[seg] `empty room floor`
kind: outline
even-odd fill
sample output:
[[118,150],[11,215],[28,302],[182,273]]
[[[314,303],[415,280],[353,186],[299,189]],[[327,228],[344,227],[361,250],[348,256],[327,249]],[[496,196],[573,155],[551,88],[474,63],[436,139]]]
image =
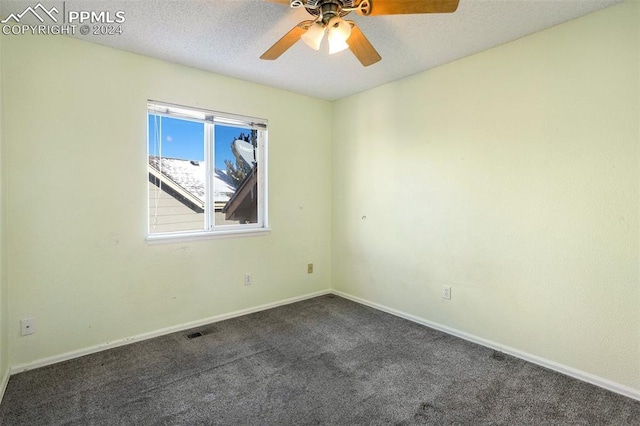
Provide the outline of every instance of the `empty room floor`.
[[640,402],[616,394],[524,361],[332,295],[328,295],[105,351],[12,376],[0,408],[0,425],[89,425],[284,424],[396,424],[551,425],[572,424],[625,425],[640,424]]

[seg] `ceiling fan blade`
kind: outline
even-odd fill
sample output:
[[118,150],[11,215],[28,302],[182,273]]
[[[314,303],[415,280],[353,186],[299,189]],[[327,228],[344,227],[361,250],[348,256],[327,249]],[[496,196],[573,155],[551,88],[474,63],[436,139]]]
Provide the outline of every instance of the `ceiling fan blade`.
[[306,31],[313,22],[314,21],[309,20],[301,22],[292,29],[266,51],[262,55],[259,59],[268,60],[274,60],[281,56],[286,51],[295,44]]
[[362,64],[365,67],[373,64],[381,60],[381,57],[356,24],[352,21],[346,21],[352,26],[351,35],[346,41],[351,51]]
[[441,13],[451,13],[455,12],[458,6],[459,0],[368,0],[370,3],[370,12],[366,15],[370,16],[381,15],[406,14]]
[[276,3],[288,6],[290,5],[290,0],[265,0],[265,1],[273,3]]

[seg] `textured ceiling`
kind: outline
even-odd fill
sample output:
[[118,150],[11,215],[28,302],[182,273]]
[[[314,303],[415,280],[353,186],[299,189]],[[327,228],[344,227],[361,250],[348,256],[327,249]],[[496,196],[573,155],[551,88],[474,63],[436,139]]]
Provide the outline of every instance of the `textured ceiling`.
[[[295,92],[329,100],[337,99],[405,77],[507,42],[609,6],[622,0],[461,0],[457,12],[450,14],[404,15],[363,17],[351,12],[349,18],[355,20],[382,57],[381,61],[365,69],[348,50],[332,55],[327,54],[326,40],[318,53],[300,41],[275,61],[260,61],[259,56],[297,23],[310,17],[304,9],[294,9],[261,0],[233,0],[181,1],[161,0],[117,1],[69,0],[64,5],[67,10],[87,10],[126,11],[126,21],[122,24],[123,34],[118,36],[75,35],[76,37],[97,43]],[[2,9],[3,17],[19,8],[15,2],[3,1]],[[60,3],[43,1],[44,5]],[[22,5],[38,2],[17,2]]]

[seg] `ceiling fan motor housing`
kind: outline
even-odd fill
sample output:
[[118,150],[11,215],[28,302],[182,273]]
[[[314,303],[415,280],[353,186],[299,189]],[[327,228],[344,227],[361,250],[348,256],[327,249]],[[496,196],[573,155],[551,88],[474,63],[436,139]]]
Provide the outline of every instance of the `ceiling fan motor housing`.
[[356,0],[307,0],[305,3],[304,0],[293,0],[291,4],[294,8],[294,2],[301,3],[308,13],[315,17],[322,16],[322,20],[324,24],[327,24],[330,19],[336,16],[341,17],[345,16],[351,12],[351,10],[342,10],[355,7]]

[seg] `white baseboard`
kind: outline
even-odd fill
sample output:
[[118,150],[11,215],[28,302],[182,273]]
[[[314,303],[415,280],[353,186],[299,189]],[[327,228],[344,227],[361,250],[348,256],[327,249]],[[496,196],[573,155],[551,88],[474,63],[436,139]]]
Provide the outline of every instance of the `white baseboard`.
[[182,324],[81,349],[27,363],[12,366],[4,375],[0,384],[0,402],[7,386],[10,375],[29,370],[50,365],[109,349],[197,327],[297,302],[332,293],[341,297],[437,330],[489,348],[503,352],[524,360],[541,366],[633,399],[640,401],[640,390],[625,386],[583,371],[482,338],[413,315],[336,290],[324,290],[304,295],[266,304]]
[[331,293],[350,300],[399,317],[446,333],[483,346],[509,354],[516,357],[591,384],[636,400],[640,401],[640,390],[632,388],[562,364],[516,349],[473,335],[452,328],[441,324],[426,320],[422,318],[376,303],[333,289]]
[[190,329],[233,318],[301,301],[328,294],[330,294],[330,290],[325,290],[316,292],[245,309],[219,315],[173,326],[105,343],[37,360],[27,363],[12,366],[6,376],[8,382],[9,375],[54,364],[98,352],[125,345],[173,333]]
[[2,377],[0,383],[0,402],[1,404],[6,389],[7,387],[10,376],[10,370],[11,369],[7,368]]

